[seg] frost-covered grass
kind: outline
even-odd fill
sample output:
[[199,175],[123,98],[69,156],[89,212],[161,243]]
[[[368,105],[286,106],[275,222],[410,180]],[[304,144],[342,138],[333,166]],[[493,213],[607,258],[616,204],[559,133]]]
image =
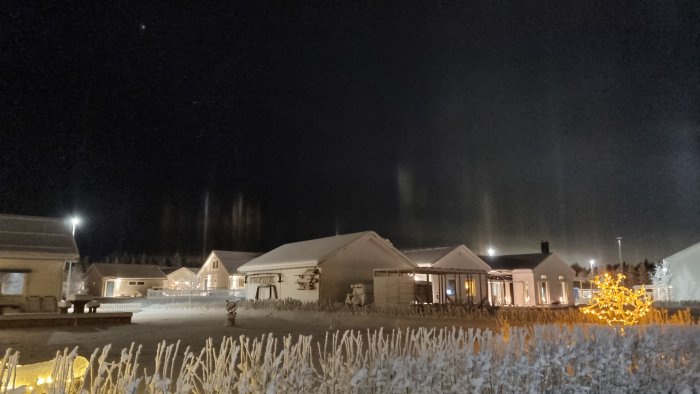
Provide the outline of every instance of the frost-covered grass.
[[[600,322],[593,317],[581,313],[578,308],[570,307],[547,308],[537,307],[506,307],[495,309],[476,308],[469,305],[412,305],[390,306],[377,306],[373,304],[361,307],[323,301],[317,302],[302,302],[297,300],[287,299],[283,300],[243,301],[238,304],[240,308],[246,310],[274,310],[285,311],[318,312],[345,315],[375,315],[393,317],[467,319],[471,320],[496,318],[501,326],[517,325],[552,324],[565,324],[569,325],[584,324],[596,324]],[[650,313],[641,320],[640,324],[692,324],[696,321],[691,315],[689,310],[681,310],[671,315],[667,310],[653,308]]]
[[[141,369],[140,347],[133,345],[114,356],[109,345],[95,351],[90,358],[90,365],[82,381],[71,382],[67,387],[54,386],[61,376],[71,376],[65,371],[76,351],[57,353],[53,376],[53,383],[43,386],[41,392],[48,392],[107,393],[295,393],[299,392],[338,393],[578,393],[699,392],[700,381],[700,325],[648,325],[629,328],[622,335],[618,329],[597,325],[574,326],[548,325],[510,328],[501,335],[490,330],[466,329],[423,329],[356,331],[337,331],[318,341],[309,336],[277,338],[271,334],[260,338],[226,337],[217,346],[210,338],[199,351],[180,347],[179,343],[160,343],[153,370]],[[12,370],[18,361],[18,352],[7,351],[2,371]],[[12,389],[4,373],[0,393]]]

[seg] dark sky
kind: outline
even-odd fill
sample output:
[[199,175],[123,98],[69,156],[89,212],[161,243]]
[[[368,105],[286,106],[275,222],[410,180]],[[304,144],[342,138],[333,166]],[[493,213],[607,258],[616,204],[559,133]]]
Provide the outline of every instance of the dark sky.
[[458,2],[424,1],[397,3],[386,1],[254,1],[204,5],[199,2],[50,2],[39,6],[24,2],[3,2],[0,12],[0,212],[52,216],[80,215],[86,220],[76,236],[83,255],[98,257],[114,251],[201,254],[206,231],[206,248],[267,251],[281,243],[372,228],[401,248],[463,243],[479,254],[491,245],[500,253],[537,252],[542,238],[570,262],[617,261],[616,236],[623,235],[623,258],[628,261],[656,260],[700,240],[700,1],[478,1]]

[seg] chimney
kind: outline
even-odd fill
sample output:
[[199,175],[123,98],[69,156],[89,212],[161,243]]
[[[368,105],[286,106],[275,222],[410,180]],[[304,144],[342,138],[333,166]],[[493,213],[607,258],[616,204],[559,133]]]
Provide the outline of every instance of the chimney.
[[549,242],[545,240],[542,240],[541,243],[541,253],[544,254],[550,254],[549,246]]

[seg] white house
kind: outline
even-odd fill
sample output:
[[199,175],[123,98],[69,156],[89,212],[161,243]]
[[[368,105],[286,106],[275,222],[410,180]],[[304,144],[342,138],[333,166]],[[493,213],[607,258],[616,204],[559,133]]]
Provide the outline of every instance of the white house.
[[668,268],[668,272],[663,275],[667,277],[667,282],[670,287],[670,297],[672,301],[700,301],[700,242],[663,259]]
[[194,289],[197,282],[197,275],[198,269],[190,267],[171,267],[167,268],[160,268],[166,274],[167,280],[166,288],[172,290],[189,290]]
[[[421,301],[431,303],[455,303],[478,304],[488,302],[488,274],[491,269],[485,262],[464,245],[459,245],[455,247],[448,247],[407,250],[401,252],[419,267],[432,269],[432,274],[426,273],[415,273],[414,277],[417,287],[416,295]],[[428,290],[421,290],[422,286],[428,286]]]
[[62,297],[62,289],[67,265],[78,260],[79,252],[71,233],[71,229],[63,219],[0,214],[0,314],[4,310],[11,309],[32,312],[56,312],[56,301]]
[[124,264],[93,263],[87,269],[85,275],[85,283],[89,294],[98,297],[146,297],[148,289],[163,289],[167,284],[167,278],[158,265]]
[[239,267],[261,255],[257,253],[234,251],[213,250],[203,264],[197,273],[198,285],[200,289],[207,290],[221,289],[226,290],[239,290],[244,288],[244,277],[238,274]]
[[535,306],[556,305],[573,305],[575,301],[573,295],[573,280],[576,273],[571,266],[559,257],[549,252],[549,244],[543,241],[541,253],[513,255],[491,256],[480,256],[492,269],[489,276],[490,300],[493,305]]
[[342,302],[351,291],[351,285],[359,283],[373,284],[373,270],[377,268],[416,268],[414,264],[399,251],[388,241],[372,231],[368,231],[285,244],[239,267],[238,271],[245,275],[246,299],[290,298],[305,301],[329,300]]

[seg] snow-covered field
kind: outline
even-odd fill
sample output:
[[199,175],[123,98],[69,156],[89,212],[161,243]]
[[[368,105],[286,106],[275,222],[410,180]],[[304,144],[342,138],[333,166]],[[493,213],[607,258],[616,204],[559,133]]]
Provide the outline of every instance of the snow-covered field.
[[[89,358],[94,349],[112,343],[111,353],[101,361],[96,357],[93,361],[92,382],[99,381],[107,365],[120,369],[121,379],[101,380],[105,388],[113,388],[115,392],[237,392],[434,393],[445,392],[522,393],[559,392],[575,393],[700,392],[700,325],[649,325],[627,329],[624,335],[613,328],[598,325],[564,326],[551,325],[509,329],[505,336],[495,329],[495,319],[472,320],[456,319],[379,318],[375,315],[356,315],[310,312],[244,310],[239,313],[235,327],[224,327],[225,313],[209,308],[188,309],[152,306],[134,315],[133,325],[93,328],[6,330],[0,332],[1,351],[9,346],[20,351],[20,364],[52,359],[56,350],[79,345],[79,354]],[[120,352],[133,343],[144,345],[140,351]]]

